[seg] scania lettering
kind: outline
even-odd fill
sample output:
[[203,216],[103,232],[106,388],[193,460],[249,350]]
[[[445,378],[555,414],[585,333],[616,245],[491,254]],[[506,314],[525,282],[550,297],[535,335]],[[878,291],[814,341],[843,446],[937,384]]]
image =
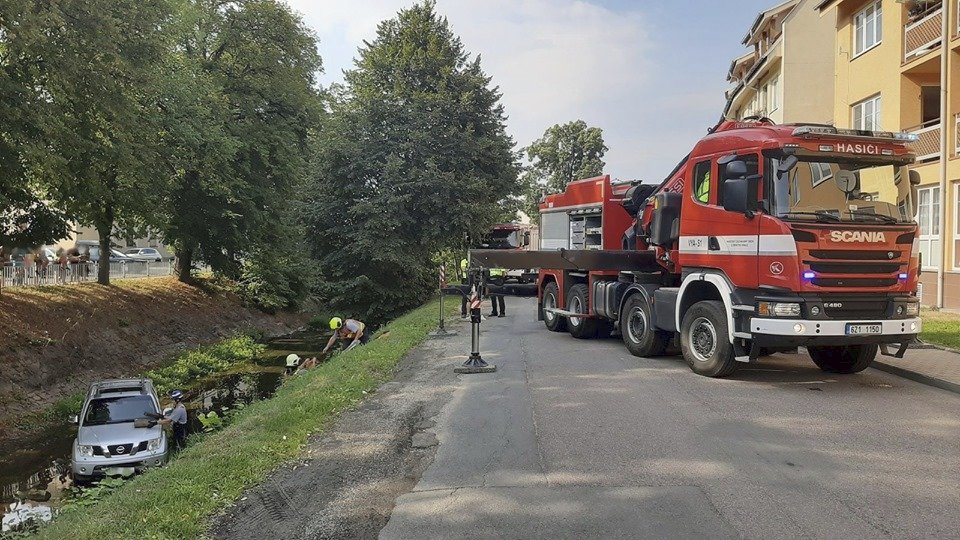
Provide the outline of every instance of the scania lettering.
[[776,352],[792,352],[803,346],[822,371],[851,374],[867,368],[879,352],[901,358],[921,329],[917,291],[919,267],[918,227],[915,221],[918,175],[908,168],[915,158],[907,144],[917,139],[911,134],[844,130],[818,125],[776,125],[764,117],[721,123],[711,130],[659,185],[615,183],[606,176],[571,182],[564,192],[548,196],[541,202],[540,251],[474,250],[473,262],[486,267],[538,267],[538,316],[549,330],[584,339],[619,333],[631,354],[647,357],[680,352],[694,373],[715,377],[730,375],[741,365]]
[[830,234],[832,242],[877,242],[886,243],[885,232],[870,231],[832,231]]

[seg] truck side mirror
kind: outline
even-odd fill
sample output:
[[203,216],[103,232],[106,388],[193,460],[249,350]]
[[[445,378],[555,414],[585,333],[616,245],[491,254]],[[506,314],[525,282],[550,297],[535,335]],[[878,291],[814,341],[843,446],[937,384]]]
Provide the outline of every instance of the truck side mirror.
[[728,179],[734,179],[746,176],[747,172],[747,167],[745,162],[740,160],[735,160],[727,163],[725,167],[725,177]]
[[760,175],[752,175],[735,178],[729,178],[723,182],[722,186],[723,194],[723,205],[724,209],[731,212],[742,213],[748,217],[752,217],[753,213],[756,208],[756,194],[760,179]]
[[915,186],[919,185],[921,182],[921,178],[919,172],[911,169],[908,173],[910,185]]

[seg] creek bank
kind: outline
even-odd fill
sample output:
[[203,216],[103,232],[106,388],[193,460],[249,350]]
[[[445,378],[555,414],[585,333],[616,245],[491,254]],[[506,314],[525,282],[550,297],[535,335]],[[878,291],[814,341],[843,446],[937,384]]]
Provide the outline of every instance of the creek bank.
[[186,349],[213,343],[236,333],[253,333],[270,337],[288,334],[306,322],[304,315],[284,314],[270,315],[242,305],[236,295],[205,282],[198,286],[185,285],[170,277],[119,281],[115,285],[103,286],[91,283],[10,290],[6,289],[0,297],[0,334],[3,338],[3,347],[0,351],[0,443],[43,427],[36,422],[38,415],[69,396],[84,392],[93,380],[138,375],[160,365],[167,359]]
[[[162,394],[163,385],[185,388],[187,395],[188,419],[188,434],[217,430],[237,411],[258,400],[271,397],[283,381],[285,357],[290,353],[297,353],[303,357],[318,356],[328,337],[327,333],[319,333],[307,330],[268,340],[260,345],[245,337],[232,338],[215,345],[186,352],[173,362],[155,371],[155,382]],[[0,446],[0,511],[7,529],[20,527],[32,517],[46,522],[64,505],[78,504],[82,499],[90,499],[73,484],[69,476],[70,453],[77,428],[61,421],[53,422],[40,432]],[[221,368],[192,381],[187,380],[201,367]],[[209,422],[208,417],[218,419],[216,423]],[[6,537],[0,531],[0,540]]]

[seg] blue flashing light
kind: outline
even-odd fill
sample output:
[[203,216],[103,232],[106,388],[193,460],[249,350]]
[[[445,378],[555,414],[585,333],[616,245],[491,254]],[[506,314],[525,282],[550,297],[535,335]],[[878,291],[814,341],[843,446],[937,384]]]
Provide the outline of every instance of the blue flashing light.
[[812,279],[815,277],[815,273],[811,271],[807,271],[803,272],[803,278],[806,279]]
[[904,280],[908,278],[908,274],[906,273],[900,273],[898,277],[900,278],[898,279]]

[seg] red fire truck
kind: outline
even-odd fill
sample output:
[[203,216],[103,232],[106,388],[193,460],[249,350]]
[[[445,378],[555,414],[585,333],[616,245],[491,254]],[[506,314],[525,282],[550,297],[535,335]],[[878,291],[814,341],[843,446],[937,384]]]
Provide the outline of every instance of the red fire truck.
[[650,357],[679,349],[693,372],[714,377],[729,375],[741,364],[772,353],[804,347],[822,371],[853,374],[868,367],[879,351],[900,358],[921,329],[916,293],[919,269],[918,228],[914,218],[918,175],[906,167],[915,159],[907,144],[915,139],[910,134],[843,130],[821,125],[776,125],[764,118],[721,123],[702,139],[659,186],[614,184],[605,176],[572,182],[563,193],[547,196],[541,205],[541,251],[517,253],[478,250],[473,253],[475,265],[509,267],[539,267],[538,315],[550,331],[567,331],[576,338],[591,338],[618,330],[631,354]]

